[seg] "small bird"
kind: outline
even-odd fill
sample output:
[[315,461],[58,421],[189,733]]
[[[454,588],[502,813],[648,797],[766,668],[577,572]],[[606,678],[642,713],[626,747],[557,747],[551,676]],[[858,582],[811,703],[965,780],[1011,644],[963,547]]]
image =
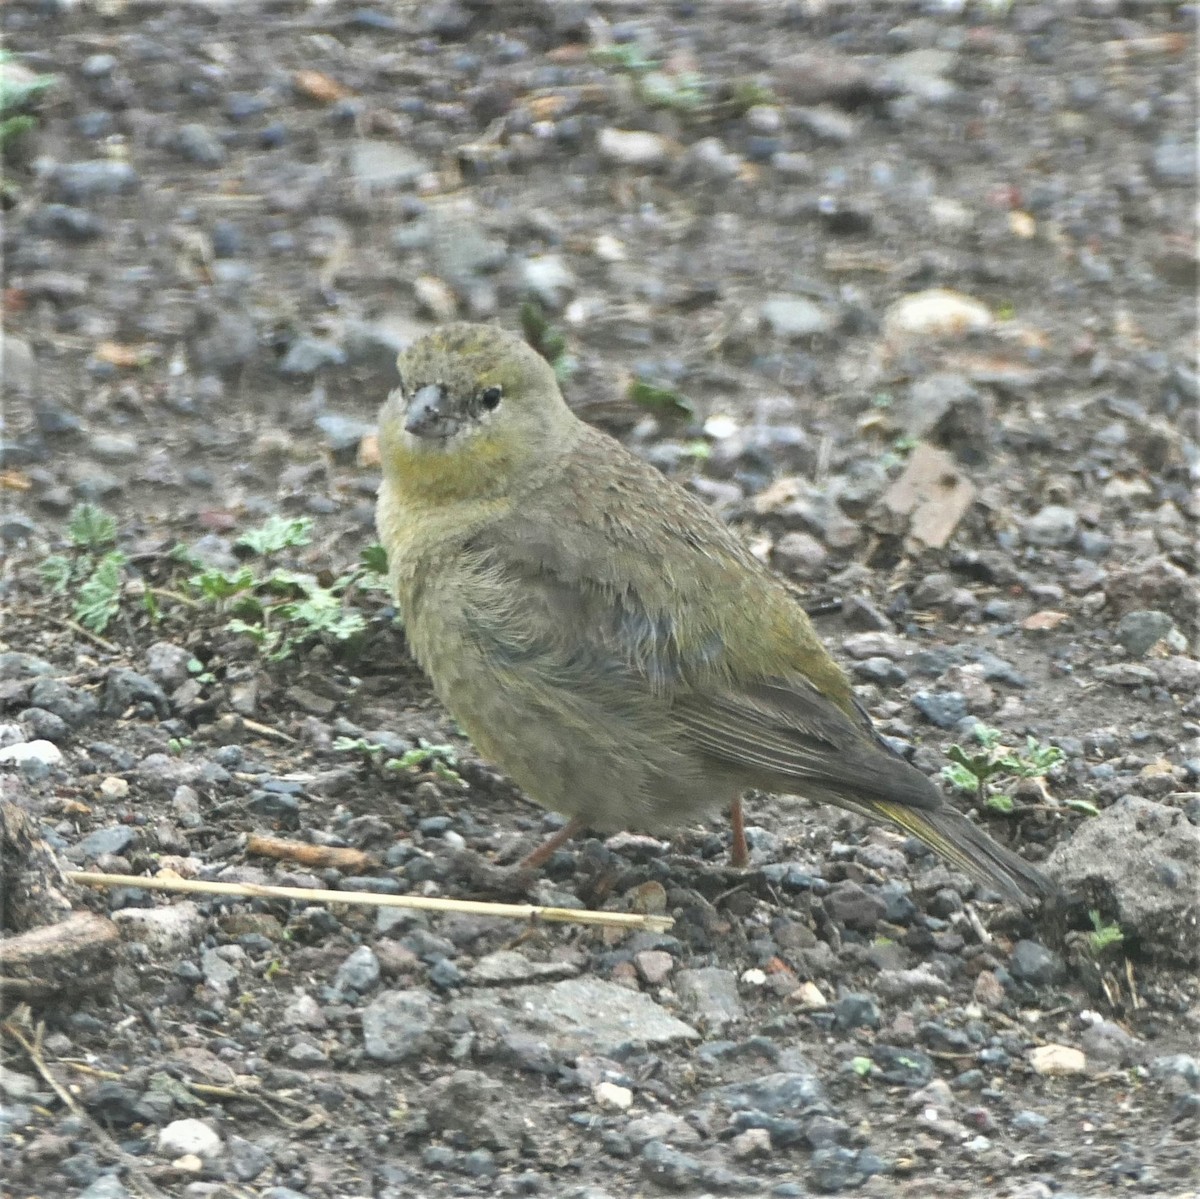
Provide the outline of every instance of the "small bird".
[[379,429],[382,475],[376,521],[410,646],[439,696],[481,751],[537,802],[572,819],[524,863],[535,866],[582,828],[659,830],[729,805],[740,817],[739,797],[749,787],[824,802],[900,827],[959,869],[1013,901],[1048,896],[1055,888],[1036,868],[1001,846],[948,803],[931,781],[884,743],[790,590],[701,501],[570,411],[549,364],[521,339],[496,327],[462,323],[443,326],[417,341],[397,358],[400,383],[382,406]]

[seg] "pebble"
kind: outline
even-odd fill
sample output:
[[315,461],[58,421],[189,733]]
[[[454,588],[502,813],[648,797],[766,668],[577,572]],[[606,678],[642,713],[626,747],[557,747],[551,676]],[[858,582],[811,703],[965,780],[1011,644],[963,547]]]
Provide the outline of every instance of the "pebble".
[[892,304],[884,314],[883,327],[885,338],[894,343],[914,338],[935,337],[960,337],[990,328],[993,322],[989,309],[980,301],[966,295],[943,289],[931,289],[903,296]]
[[173,1121],[159,1131],[156,1143],[157,1153],[172,1160],[188,1154],[204,1159],[214,1159],[222,1152],[223,1144],[221,1137],[211,1126],[201,1120],[189,1118]]
[[363,1044],[367,1057],[385,1063],[393,1063],[424,1054],[430,1047],[433,1035],[440,1022],[440,1005],[427,991],[415,989],[382,991],[362,1011]]
[[762,302],[758,309],[759,319],[769,332],[775,336],[789,340],[803,340],[826,335],[832,332],[835,322],[831,314],[819,304],[802,296],[778,295]]
[[1125,614],[1118,623],[1116,633],[1118,641],[1129,654],[1135,657],[1144,657],[1157,642],[1168,636],[1175,627],[1173,619],[1169,614],[1161,611],[1140,609]]
[[564,305],[569,294],[574,290],[576,284],[575,275],[559,255],[544,255],[525,259],[520,264],[520,275],[523,289],[553,311],[559,311]]
[[1058,954],[1037,942],[1026,939],[1017,941],[1010,956],[1009,967],[1013,976],[1034,986],[1048,986],[1062,980],[1066,973],[1066,964]]
[[208,126],[198,123],[188,123],[180,128],[175,140],[175,148],[181,156],[201,166],[215,168],[223,165],[227,159],[228,153],[225,146]]
[[669,143],[657,134],[641,131],[629,131],[606,127],[600,131],[597,138],[597,148],[601,157],[620,166],[648,168],[657,167],[666,162],[670,155]]
[[1033,1048],[1029,1053],[1030,1064],[1036,1073],[1044,1075],[1060,1075],[1079,1074],[1085,1072],[1087,1063],[1083,1051],[1073,1047],[1052,1043]]
[[729,1024],[740,1020],[744,1014],[738,992],[736,975],[731,971],[715,967],[702,967],[678,971],[675,976],[673,988],[685,1013],[713,1031],[719,1031]]
[[1068,546],[1075,538],[1078,528],[1078,516],[1075,510],[1061,505],[1048,505],[1026,520],[1022,526],[1022,536],[1028,544],[1040,547],[1059,548]]
[[120,926],[123,937],[142,943],[156,954],[170,955],[191,947],[202,934],[206,920],[195,903],[185,900],[164,907],[148,908],[125,908],[111,914],[111,919]]
[[34,740],[34,741],[10,745],[0,748],[0,763],[13,763],[19,765],[30,763],[38,763],[48,768],[63,764],[64,757],[60,749],[48,740]]

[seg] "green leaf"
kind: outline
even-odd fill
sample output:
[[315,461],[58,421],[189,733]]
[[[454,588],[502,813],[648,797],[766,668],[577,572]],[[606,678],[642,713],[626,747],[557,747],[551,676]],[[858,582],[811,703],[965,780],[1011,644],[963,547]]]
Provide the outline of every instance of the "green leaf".
[[54,594],[62,594],[67,588],[71,580],[73,569],[73,561],[62,555],[51,555],[42,562],[38,569],[43,582]]
[[989,797],[985,805],[988,810],[1007,815],[1012,813],[1014,809],[1014,801],[1010,796],[1002,794],[998,794]]
[[77,505],[72,511],[68,519],[68,534],[71,541],[78,547],[97,552],[107,545],[115,543],[117,534],[117,524],[115,519],[93,504],[85,502]]
[[125,555],[113,550],[101,559],[87,580],[79,587],[73,612],[74,618],[86,628],[96,633],[103,633],[119,609]]
[[48,74],[35,74],[18,62],[10,52],[0,52],[0,116],[5,116],[24,107],[56,84],[58,77]]
[[1069,799],[1063,802],[1067,808],[1077,811],[1089,816],[1100,816],[1100,810],[1093,804],[1088,801],[1079,799]]
[[635,379],[630,384],[628,391],[628,399],[639,406],[661,416],[677,418],[694,416],[694,408],[692,404],[673,389],[641,379]]
[[850,1065],[853,1072],[860,1077],[865,1078],[869,1076],[873,1070],[874,1064],[871,1058],[862,1056],[857,1056],[851,1059]]
[[552,324],[540,304],[535,300],[527,300],[520,307],[519,318],[525,340],[533,348],[557,370],[559,362],[563,359],[566,353],[566,338],[564,333]]
[[197,590],[204,599],[219,603],[241,593],[248,591],[257,585],[258,580],[251,568],[245,567],[232,574],[213,568],[207,569],[191,577],[188,581],[188,585]]
[[277,515],[271,517],[258,529],[246,531],[235,543],[263,556],[273,555],[285,549],[303,546],[310,543],[313,521],[308,517],[288,518]]
[[386,575],[388,571],[388,560],[386,550],[380,543],[373,543],[365,548],[360,555],[360,564],[363,570],[380,575]]
[[967,793],[975,793],[980,785],[980,779],[972,770],[960,763],[956,762],[942,768],[941,775],[953,786],[957,789]]

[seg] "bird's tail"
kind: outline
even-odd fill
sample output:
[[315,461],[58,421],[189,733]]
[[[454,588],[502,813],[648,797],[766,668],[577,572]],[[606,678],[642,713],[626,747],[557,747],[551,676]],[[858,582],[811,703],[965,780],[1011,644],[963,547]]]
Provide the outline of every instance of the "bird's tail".
[[877,817],[881,817],[917,838],[950,864],[972,878],[1021,905],[1031,899],[1047,899],[1056,893],[1057,888],[1043,873],[1014,853],[1000,845],[958,811],[947,805],[934,809],[922,809],[874,799],[865,805]]

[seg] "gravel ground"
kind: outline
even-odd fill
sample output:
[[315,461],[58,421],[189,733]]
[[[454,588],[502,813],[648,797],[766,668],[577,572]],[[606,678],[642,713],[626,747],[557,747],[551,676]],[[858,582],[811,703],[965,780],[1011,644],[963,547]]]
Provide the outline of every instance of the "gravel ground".
[[[54,75],[5,149],[4,417],[0,438],[5,624],[0,655],[0,789],[68,865],[94,870],[501,899],[507,864],[557,825],[482,764],[431,698],[368,571],[344,580],[373,538],[374,420],[397,348],[442,319],[494,320],[566,339],[559,363],[570,403],[716,505],[799,589],[882,729],[933,775],[982,723],[1026,756],[1058,746],[1062,760],[1029,778],[1002,777],[978,817],[1078,897],[1055,914],[1007,911],[899,836],[834,811],[762,795],[748,803],[753,868],[728,869],[726,825],[577,842],[554,857],[532,893],[541,902],[668,912],[672,932],[628,934],[451,916],[63,888],[76,907],[112,916],[120,944],[25,1012],[10,993],[0,1083],[5,1196],[345,1198],[494,1194],[603,1199],[670,1194],[1062,1197],[1197,1194],[1200,1102],[1200,601],[1198,597],[1194,6],[1157,3],[458,3],[41,3],[4,4],[5,80]],[[247,846],[255,833],[351,852],[337,865],[272,862]],[[187,582],[205,571],[293,574],[230,598]],[[302,522],[267,556],[238,540],[277,514]],[[271,588],[312,601],[301,640]],[[82,501],[116,521],[89,534],[67,534]],[[44,1018],[43,1074],[16,1036]],[[102,555],[111,585],[83,586]],[[111,605],[105,626],[77,603]]]

